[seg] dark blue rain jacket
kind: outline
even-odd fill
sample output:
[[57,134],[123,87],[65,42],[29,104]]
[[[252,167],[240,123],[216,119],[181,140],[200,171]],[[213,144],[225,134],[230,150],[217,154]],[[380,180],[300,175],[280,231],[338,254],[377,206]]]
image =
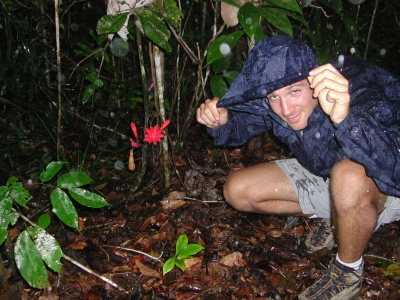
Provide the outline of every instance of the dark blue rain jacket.
[[[344,64],[339,66],[337,58],[330,61],[349,81],[349,90],[351,97],[350,112],[346,119],[336,126],[318,105],[308,120],[308,125],[304,130],[294,131],[272,111],[265,96],[273,91],[306,78],[309,70],[317,66],[314,55],[309,53],[309,48],[287,37],[275,37],[260,41],[251,51],[242,71],[223,97],[218,101],[218,106],[228,108],[229,120],[227,124],[217,129],[207,129],[213,137],[215,145],[231,147],[242,145],[252,137],[271,129],[274,135],[288,146],[301,165],[314,174],[326,178],[330,176],[331,169],[336,162],[345,159],[349,159],[363,165],[368,175],[373,178],[379,188],[383,193],[400,197],[400,80],[385,70],[363,60],[352,57],[345,57]],[[299,62],[299,57],[304,63]]]

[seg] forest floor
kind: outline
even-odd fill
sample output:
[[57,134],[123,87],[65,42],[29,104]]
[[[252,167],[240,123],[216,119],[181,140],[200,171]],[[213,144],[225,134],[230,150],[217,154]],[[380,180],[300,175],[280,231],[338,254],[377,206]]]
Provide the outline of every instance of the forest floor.
[[[257,163],[291,156],[286,149],[266,135],[255,138],[243,147],[235,149],[221,149],[212,147],[203,127],[195,126],[185,155],[174,156],[174,172],[171,187],[167,192],[160,192],[159,188],[162,176],[158,167],[148,171],[147,178],[138,190],[131,192],[133,174],[126,170],[99,168],[93,171],[94,174],[108,174],[108,180],[96,189],[112,206],[98,210],[79,207],[80,233],[68,228],[53,218],[53,225],[47,230],[57,239],[65,255],[115,283],[116,287],[83,270],[64,258],[61,274],[51,273],[48,288],[42,291],[32,289],[17,275],[9,271],[8,283],[0,288],[1,299],[208,299],[295,299],[296,295],[314,282],[327,267],[335,254],[335,247],[332,251],[324,250],[309,255],[303,251],[302,243],[314,224],[310,219],[263,215],[238,212],[229,206],[222,197],[222,187],[229,172]],[[366,249],[362,291],[359,299],[400,299],[400,223],[396,222],[382,227],[374,233]],[[180,234],[187,234],[190,243],[198,243],[205,249],[185,261],[186,271],[175,268],[163,276],[162,271],[163,262],[175,254],[175,243]],[[116,159],[127,160],[125,153],[109,157],[108,161],[112,164]],[[36,207],[48,207],[44,211],[51,213],[47,203],[36,202]],[[4,265],[10,271],[11,265]],[[0,248],[4,257],[4,248]]]

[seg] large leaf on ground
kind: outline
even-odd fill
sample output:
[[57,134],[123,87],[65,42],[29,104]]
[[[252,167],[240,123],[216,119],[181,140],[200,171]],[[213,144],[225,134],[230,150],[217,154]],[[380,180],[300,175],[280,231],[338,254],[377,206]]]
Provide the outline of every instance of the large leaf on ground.
[[63,161],[55,161],[57,162],[53,162],[49,163],[46,167],[46,170],[40,173],[39,177],[42,182],[46,182],[52,179],[55,175],[62,167],[62,166],[67,163]]
[[18,237],[16,241],[14,251],[15,261],[18,268],[22,276],[27,282],[30,286],[41,289],[46,287],[48,280],[47,270],[43,261],[35,246],[35,245],[27,231],[23,231]]
[[71,188],[70,187],[69,192],[73,199],[74,199],[81,204],[88,207],[95,208],[101,208],[110,204],[101,196],[97,194],[81,188]]
[[24,188],[21,182],[19,182],[17,178],[13,176],[7,181],[7,187],[9,188],[9,192],[8,196],[15,202],[24,207],[27,208],[26,203],[31,200],[32,196],[29,194],[28,190]]
[[74,206],[67,194],[59,188],[55,188],[51,194],[51,202],[53,207],[53,211],[62,222],[71,227],[79,231],[78,224],[78,215]]
[[142,9],[144,10],[137,11],[137,16],[138,15],[142,24],[145,35],[150,39],[156,44],[167,51],[171,53],[172,48],[168,41],[170,37],[170,32],[163,21],[156,15],[151,11],[146,9]]
[[64,174],[58,178],[57,182],[57,186],[61,188],[71,189],[69,188],[71,188],[83,186],[88,184],[92,182],[92,179],[84,172],[71,172]]
[[31,236],[32,239],[34,240],[35,246],[41,257],[48,267],[55,271],[59,273],[61,271],[62,265],[60,260],[63,255],[62,251],[58,243],[53,236],[48,233],[40,227],[28,227],[27,230]]

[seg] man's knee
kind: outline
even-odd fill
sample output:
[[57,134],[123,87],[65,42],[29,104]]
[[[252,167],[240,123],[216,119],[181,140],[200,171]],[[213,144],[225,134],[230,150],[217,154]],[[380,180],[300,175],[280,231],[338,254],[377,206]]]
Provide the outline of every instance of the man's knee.
[[379,190],[373,180],[366,173],[364,166],[349,160],[343,160],[335,164],[332,169],[330,178],[331,182],[331,189],[332,199],[337,210],[346,211],[353,209],[361,205],[367,205],[371,204],[375,205],[378,210],[380,209],[381,203],[384,196]]
[[240,179],[241,177],[239,172],[233,172],[228,176],[223,188],[224,197],[227,202],[235,209],[240,211],[244,211],[246,207],[247,199],[246,195],[246,191],[249,188],[245,186],[244,181]]

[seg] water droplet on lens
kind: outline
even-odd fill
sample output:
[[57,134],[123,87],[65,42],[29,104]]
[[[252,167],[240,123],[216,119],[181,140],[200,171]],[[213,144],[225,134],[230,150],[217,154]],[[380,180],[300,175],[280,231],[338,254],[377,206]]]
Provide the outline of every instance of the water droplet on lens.
[[219,48],[219,49],[222,55],[223,54],[225,56],[229,55],[231,53],[231,49],[229,45],[226,43],[222,43]]
[[113,38],[112,42],[110,44],[110,48],[113,55],[118,57],[122,57],[126,56],[129,50],[129,46],[127,42],[121,38],[119,37],[115,37],[117,38]]

